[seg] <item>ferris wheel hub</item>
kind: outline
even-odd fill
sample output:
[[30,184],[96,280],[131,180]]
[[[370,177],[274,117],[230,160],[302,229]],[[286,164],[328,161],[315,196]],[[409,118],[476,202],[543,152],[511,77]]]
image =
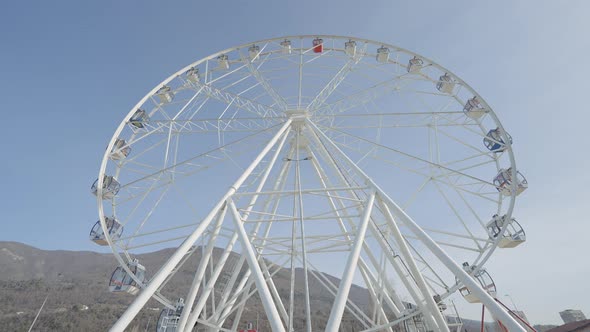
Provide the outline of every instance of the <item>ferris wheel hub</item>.
[[303,122],[306,120],[305,119],[309,118],[309,113],[307,110],[303,109],[290,109],[285,112],[287,116],[287,117],[291,118],[293,122]]

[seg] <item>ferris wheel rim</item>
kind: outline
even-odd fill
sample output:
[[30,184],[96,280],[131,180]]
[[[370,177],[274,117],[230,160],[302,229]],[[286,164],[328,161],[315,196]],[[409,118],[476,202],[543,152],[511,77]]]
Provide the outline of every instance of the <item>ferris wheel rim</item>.
[[[205,61],[214,59],[223,54],[250,46],[250,45],[290,39],[319,38],[329,38],[341,40],[347,40],[362,41],[376,45],[382,45],[393,48],[399,51],[419,57],[427,61],[441,70],[452,74],[454,78],[464,86],[477,97],[481,104],[489,110],[489,115],[501,130],[502,135],[506,142],[507,149],[506,150],[512,168],[513,178],[516,178],[517,169],[511,141],[506,136],[506,132],[501,122],[494,111],[480,95],[456,74],[428,58],[416,53],[391,44],[355,37],[327,35],[294,35],[260,40],[225,49],[189,64],[168,77],[157,85],[150,91],[132,108],[119,125],[112,137],[103,156],[99,172],[98,181],[97,202],[101,227],[106,230],[106,216],[104,211],[102,195],[103,190],[102,185],[109,160],[109,154],[114,145],[116,140],[124,129],[126,124],[132,116],[134,111],[144,104],[158,89],[171,81],[191,68]],[[124,269],[128,270],[125,259],[120,254],[109,233],[105,231],[105,237],[111,250],[119,263]],[[514,193],[516,190],[516,182],[511,183],[512,192],[506,212],[507,217],[511,217],[514,208],[516,197]],[[490,248],[481,259],[481,267],[489,259],[497,247],[500,238],[498,237]],[[134,276],[130,271],[127,272]]]

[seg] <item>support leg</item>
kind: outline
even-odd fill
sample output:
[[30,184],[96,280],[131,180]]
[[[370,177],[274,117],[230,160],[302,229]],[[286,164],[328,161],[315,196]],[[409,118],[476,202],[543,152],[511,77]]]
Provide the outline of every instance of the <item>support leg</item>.
[[375,198],[375,194],[373,192],[369,197],[365,205],[364,215],[358,228],[356,238],[347,262],[339,288],[330,315],[326,328],[326,331],[333,332],[337,332],[339,328],[352,281],[364,240],[367,228],[371,214]]
[[239,213],[234,203],[230,199],[229,205],[238,234],[238,238],[240,239],[245,255],[253,275],[264,308],[271,325],[272,330],[276,332],[284,332],[285,330],[281,322],[281,319],[273,300],[259,265],[258,264],[257,259],[240,217]]

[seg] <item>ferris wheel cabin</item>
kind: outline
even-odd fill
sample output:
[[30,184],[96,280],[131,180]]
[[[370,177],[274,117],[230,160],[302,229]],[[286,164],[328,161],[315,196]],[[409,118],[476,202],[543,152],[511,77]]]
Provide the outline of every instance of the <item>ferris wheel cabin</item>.
[[124,159],[129,155],[131,151],[131,147],[127,145],[125,140],[121,139],[116,139],[110,154],[109,157],[112,160],[120,160]]
[[171,102],[174,98],[174,93],[169,86],[164,85],[157,91],[155,95],[159,100],[161,104],[163,104]]
[[146,111],[142,109],[138,109],[131,117],[129,121],[129,124],[134,127],[140,129],[144,128],[146,123],[149,121],[149,117]]
[[186,72],[186,76],[187,80],[194,83],[198,83],[200,80],[200,78],[199,69],[194,67],[192,68],[191,68]]
[[[109,292],[125,292],[133,295],[137,294],[141,286],[134,280],[130,274],[128,274],[126,270],[119,265],[112,274],[109,284]],[[138,263],[137,259],[135,259],[127,265],[131,271],[137,278],[141,283],[145,283],[145,267]]]
[[[511,189],[513,181],[512,176],[512,167],[507,169],[501,169],[496,177],[494,178],[493,183],[496,187],[499,192],[506,196],[510,196],[512,192]],[[520,172],[516,171],[516,179],[514,180],[516,183],[516,195],[518,195],[528,188],[528,183],[526,179]]]
[[[103,178],[102,190],[102,199],[111,199],[116,196],[120,189],[120,183],[112,176],[105,175]],[[92,193],[96,196],[98,195],[98,178],[93,184],[91,188]]]
[[[482,268],[474,274],[473,273],[472,278],[476,280],[489,295],[495,298],[497,290],[494,281],[486,270]],[[480,299],[475,296],[466,286],[462,286],[459,290],[461,294],[467,302],[472,303],[481,303]],[[467,262],[463,262],[463,267],[466,272],[470,274],[474,271],[474,267],[470,266]]]
[[407,68],[408,73],[413,73],[415,74],[420,72],[423,66],[423,60],[415,56],[411,59],[410,58]]
[[[109,235],[112,240],[116,240],[120,238],[122,234],[123,230],[123,226],[114,218],[105,217],[105,222],[107,227]],[[101,225],[99,219],[92,228],[89,236],[91,241],[92,241],[99,245],[104,246],[108,245],[104,231]]]
[[385,63],[388,62],[389,58],[390,51],[389,48],[385,47],[386,46],[381,46],[381,47],[377,49],[376,61],[381,63]]
[[174,308],[166,308],[162,309],[158,319],[157,326],[157,332],[176,332],[180,317],[184,308],[184,302],[183,298],[179,298],[176,303]]
[[[526,240],[526,235],[521,225],[517,222],[515,218],[512,218],[508,221],[505,215],[501,217],[496,214],[492,218],[492,219],[486,226],[490,239],[495,240],[500,236],[501,238],[498,243],[498,247],[503,248],[513,248],[525,242]],[[501,234],[501,230],[507,222],[508,226],[503,234]]]
[[446,73],[444,75],[440,76],[438,83],[436,84],[436,88],[441,92],[443,93],[450,94],[452,93],[455,86],[455,82],[451,76]]
[[349,56],[354,57],[356,53],[356,42],[352,40],[348,40],[350,41],[345,42],[345,53]]
[[485,115],[487,111],[486,111],[480,103],[476,96],[474,96],[474,97],[468,100],[465,105],[463,110],[465,114],[469,117],[473,119],[478,119]]
[[229,59],[228,55],[224,54],[223,54],[217,57],[218,66],[218,69],[223,70],[228,70],[230,67]]
[[257,45],[252,45],[248,50],[250,61],[254,61],[258,58],[260,51],[260,47]]
[[285,54],[291,54],[292,50],[292,45],[290,40],[285,39],[285,40],[280,43],[282,49],[282,53]]
[[[491,129],[483,140],[484,144],[490,151],[495,152],[501,152],[505,151],[507,147],[502,136],[499,128]],[[506,135],[511,145],[512,143],[512,138],[507,132]]]
[[316,53],[322,53],[323,51],[323,39],[319,38],[315,38],[312,43],[313,47],[313,52]]

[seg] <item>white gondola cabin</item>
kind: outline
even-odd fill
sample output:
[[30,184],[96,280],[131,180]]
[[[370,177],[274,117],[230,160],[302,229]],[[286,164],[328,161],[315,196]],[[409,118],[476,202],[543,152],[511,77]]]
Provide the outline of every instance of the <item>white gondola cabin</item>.
[[200,76],[199,69],[194,67],[192,68],[190,68],[186,73],[186,79],[191,82],[196,83],[198,83],[200,80]]
[[313,47],[313,52],[316,53],[322,53],[323,51],[323,39],[319,38],[315,38],[312,43]]
[[138,284],[126,270],[120,266],[116,268],[112,274],[109,284],[109,292],[125,292],[133,295],[137,294],[142,285],[145,281],[145,267],[138,263],[137,259],[135,259],[127,265],[132,273],[136,276],[138,280],[141,284]]
[[222,70],[227,70],[230,68],[230,64],[228,55],[224,54],[223,54],[217,57],[218,67],[218,68]]
[[[463,265],[464,270],[471,275],[473,279],[480,284],[483,289],[491,296],[495,298],[497,290],[494,281],[486,270],[482,268],[474,274],[472,274],[474,267],[469,266],[469,265],[466,261]],[[480,299],[473,294],[466,286],[462,286],[459,290],[461,294],[465,299],[468,303],[481,303]]]
[[516,171],[516,179],[512,180],[512,168],[507,169],[500,169],[498,175],[494,178],[493,183],[496,187],[499,192],[506,196],[510,196],[512,192],[512,184],[515,180],[516,184],[516,195],[518,195],[528,188],[528,183],[526,179],[520,172]]
[[[116,196],[120,189],[120,183],[112,176],[105,175],[103,178],[102,191],[102,199],[111,199]],[[93,184],[91,188],[92,193],[96,196],[98,195],[98,178]]]
[[[123,226],[114,218],[105,217],[105,221],[109,235],[112,240],[116,240],[120,238],[122,234],[123,230]],[[91,241],[92,241],[99,245],[104,246],[108,245],[105,235],[105,233],[99,221],[97,221],[92,228],[89,236]]]
[[[492,152],[501,152],[505,151],[507,147],[505,142],[502,136],[499,128],[491,129],[483,140],[484,145]],[[512,137],[507,133],[505,133],[507,137],[510,144],[512,144]]]
[[260,51],[260,47],[257,45],[251,45],[253,46],[249,47],[248,52],[250,60],[250,61],[254,61],[258,58]]
[[413,58],[409,60],[407,68],[407,72],[410,73],[419,73],[423,66],[423,60],[415,56]]
[[285,54],[291,54],[292,50],[292,45],[290,40],[285,39],[285,40],[280,43],[282,49],[282,53]]
[[157,91],[155,95],[159,100],[162,104],[168,103],[172,101],[174,97],[174,93],[171,88],[171,87],[164,85]]
[[[512,248],[518,246],[526,241],[526,235],[521,225],[517,222],[515,218],[508,219],[505,215],[500,217],[497,214],[492,217],[492,219],[486,226],[489,236],[491,240],[496,240],[499,236],[501,237],[498,243],[498,247],[503,248]],[[507,222],[508,224],[505,231],[502,235],[501,233],[502,229]]]
[[455,82],[451,76],[446,73],[444,75],[440,76],[439,80],[436,85],[436,87],[439,91],[443,93],[450,94],[453,92],[455,86]]
[[385,47],[386,46],[381,46],[381,47],[377,49],[376,61],[381,63],[385,63],[388,62],[389,58],[390,51],[389,48]]
[[356,42],[352,40],[348,40],[350,41],[345,42],[345,53],[349,56],[354,57],[356,54]]
[[127,145],[125,140],[121,139],[116,139],[110,154],[109,157],[112,160],[120,160],[124,159],[129,155],[131,151],[131,147]]
[[139,109],[135,111],[135,112],[131,117],[129,121],[130,125],[134,127],[139,129],[144,128],[146,123],[149,121],[149,117],[146,111],[142,109]]
[[480,103],[476,96],[474,96],[474,97],[468,100],[465,105],[463,110],[465,114],[469,117],[473,119],[478,119],[482,117],[482,116],[486,114],[486,110],[484,108]]
[[161,312],[157,324],[157,332],[176,332],[178,325],[180,317],[184,308],[184,302],[183,298],[179,298],[175,305],[175,308],[164,308]]

